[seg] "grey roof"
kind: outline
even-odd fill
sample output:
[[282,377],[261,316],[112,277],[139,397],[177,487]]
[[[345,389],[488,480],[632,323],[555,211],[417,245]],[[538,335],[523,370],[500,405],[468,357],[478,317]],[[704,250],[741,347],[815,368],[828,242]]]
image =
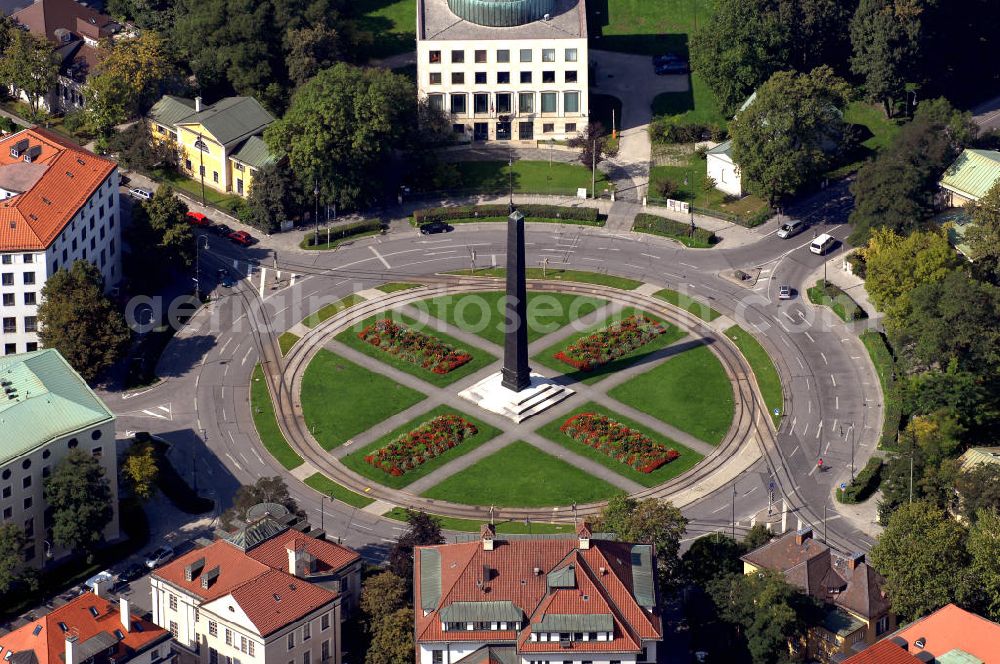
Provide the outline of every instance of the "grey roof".
[[641,606],[647,608],[655,606],[655,594],[654,573],[652,559],[652,545],[634,545],[631,550],[631,559],[633,590],[637,603]]
[[544,15],[551,13],[555,5],[555,0],[448,0],[449,8],[458,16],[479,25],[494,27],[508,27],[521,25],[543,19]]
[[260,105],[258,101],[251,97],[227,97],[208,107],[204,107],[202,111],[182,120],[179,124],[200,124],[220,143],[227,147],[250,136],[261,133],[269,125],[275,121],[274,117]]
[[419,549],[421,609],[426,610],[435,610],[441,597],[441,584],[440,553],[435,549],[423,548]]
[[439,613],[442,622],[452,623],[471,622],[517,622],[523,620],[523,612],[509,600],[495,601],[469,602],[465,601],[455,602],[443,608]]
[[256,522],[243,526],[233,533],[221,533],[222,538],[243,551],[247,551],[281,533],[288,530],[288,526],[282,524],[270,517],[264,517]]
[[517,664],[519,660],[514,646],[504,646],[486,645],[459,659],[453,664]]
[[548,573],[547,578],[547,583],[549,588],[574,588],[576,585],[575,570],[575,566],[571,564],[568,566],[554,570]]
[[[101,631],[83,642],[78,644],[74,656],[79,661],[85,661],[110,648],[118,643],[120,639],[106,631]],[[59,655],[61,659],[65,660],[65,653],[63,652]]]
[[707,150],[706,154],[715,155],[722,155],[730,157],[730,153],[732,145],[731,140],[727,140],[708,150]]
[[[587,34],[585,0],[554,0],[549,11],[550,20],[534,20],[524,24],[507,27],[496,27],[478,24],[465,19],[453,12],[448,0],[420,0],[418,4],[418,38],[426,40],[496,40],[585,38]],[[472,14],[467,13],[464,8],[459,8],[463,14],[485,19],[486,13],[495,17],[499,9],[481,8]],[[457,3],[463,6],[473,4],[467,0]],[[507,0],[510,5],[529,4]],[[477,4],[484,4],[481,0]]]
[[276,161],[264,140],[258,136],[251,136],[231,157],[254,168],[260,169]]
[[172,95],[163,95],[153,106],[148,113],[149,117],[161,124],[172,127],[178,123],[193,115],[195,106],[194,100]]
[[843,636],[849,635],[865,625],[865,623],[857,619],[845,611],[836,608],[826,611],[821,625],[829,632]]
[[532,632],[612,632],[614,627],[614,621],[611,614],[546,614],[540,622],[531,625]]

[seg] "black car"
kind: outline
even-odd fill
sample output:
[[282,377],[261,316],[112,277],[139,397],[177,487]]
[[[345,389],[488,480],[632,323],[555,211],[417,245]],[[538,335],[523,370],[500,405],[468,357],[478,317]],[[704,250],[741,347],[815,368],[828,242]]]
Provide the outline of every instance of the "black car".
[[232,234],[232,229],[224,224],[217,224],[213,226],[212,225],[211,230],[216,234],[223,237],[228,237],[231,232]]
[[684,62],[684,58],[676,53],[666,53],[664,54],[653,56],[653,62],[654,66],[658,66],[662,65],[680,62]]
[[671,63],[656,65],[654,69],[656,75],[677,75],[686,74],[688,71],[688,67],[686,62],[675,62]]
[[427,223],[420,226],[420,233],[424,235],[435,234],[453,231],[453,227],[441,221],[435,221],[433,222]]

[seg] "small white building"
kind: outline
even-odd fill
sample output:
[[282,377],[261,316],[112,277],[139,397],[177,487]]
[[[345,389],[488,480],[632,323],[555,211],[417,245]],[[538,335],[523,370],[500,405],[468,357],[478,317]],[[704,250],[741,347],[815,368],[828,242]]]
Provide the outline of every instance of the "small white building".
[[51,132],[36,127],[11,134],[0,141],[0,324],[0,344],[4,355],[32,351],[38,348],[37,307],[41,300],[41,291],[48,277],[61,268],[69,268],[76,259],[88,260],[99,268],[108,289],[121,279],[121,227],[119,215],[119,175],[116,163],[97,156]]
[[115,433],[115,417],[59,353],[51,348],[26,354],[0,356],[0,507],[3,523],[12,523],[22,528],[28,541],[23,554],[26,565],[40,567],[48,560],[57,559],[69,553],[53,543],[46,515],[47,504],[44,497],[44,483],[58,463],[72,450],[80,450],[98,459],[111,488],[113,516],[103,533],[106,542],[119,538],[117,467]]
[[742,197],[744,193],[739,166],[733,160],[731,154],[731,141],[727,140],[706,152],[707,175],[714,180],[716,189],[735,197]]
[[459,140],[489,141],[569,139],[583,132],[589,120],[587,26],[585,0],[417,0],[417,70],[419,96],[450,117]]

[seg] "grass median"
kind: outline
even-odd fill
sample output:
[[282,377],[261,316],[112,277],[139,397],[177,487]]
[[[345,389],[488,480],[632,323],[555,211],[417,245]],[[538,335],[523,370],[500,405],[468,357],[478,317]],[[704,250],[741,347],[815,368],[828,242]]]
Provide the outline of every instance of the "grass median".
[[304,483],[308,486],[335,499],[357,508],[363,508],[373,503],[373,499],[367,497],[352,491],[335,482],[321,473],[315,473],[305,479]]
[[356,294],[352,294],[335,302],[327,304],[312,314],[305,318],[302,322],[306,327],[313,328],[340,312],[365,300]]
[[[575,527],[571,524],[555,524],[539,522],[507,521],[500,521],[495,523],[496,533],[501,534],[565,534],[575,532]],[[475,520],[450,517],[431,514],[434,519],[438,521],[443,529],[454,531],[479,533],[485,520]],[[406,522],[408,511],[404,508],[396,507],[382,516],[386,518]]]
[[784,408],[782,387],[780,377],[772,360],[761,344],[751,335],[738,325],[734,325],[725,331],[726,336],[731,339],[741,352],[753,371],[759,388],[775,427],[779,427]]
[[303,460],[291,447],[282,433],[277,421],[274,408],[261,365],[257,364],[252,374],[250,395],[252,415],[258,435],[267,451],[286,469],[291,470],[303,464]]
[[[623,290],[636,290],[643,282],[633,279],[606,274],[584,271],[547,268],[526,268],[526,279],[540,280],[564,281],[602,285]],[[474,271],[464,270],[449,271],[445,274],[480,276],[499,278],[506,278],[506,268],[478,268]]]
[[707,322],[713,321],[721,316],[722,314],[706,304],[687,295],[671,289],[662,289],[652,295],[697,316]]

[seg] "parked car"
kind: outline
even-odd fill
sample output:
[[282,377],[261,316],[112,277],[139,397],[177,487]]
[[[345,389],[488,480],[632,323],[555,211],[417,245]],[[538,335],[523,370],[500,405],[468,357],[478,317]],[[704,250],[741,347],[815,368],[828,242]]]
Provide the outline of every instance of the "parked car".
[[453,231],[453,227],[441,221],[433,221],[420,226],[420,234],[425,235],[434,234]]
[[653,62],[654,66],[658,66],[666,64],[681,62],[685,61],[683,57],[676,53],[670,52],[654,56],[653,57]]
[[147,573],[148,569],[145,565],[138,563],[133,563],[124,567],[117,575],[117,581],[120,583],[125,583],[130,582],[139,578]]
[[174,553],[173,549],[169,545],[165,545],[158,548],[148,555],[145,561],[146,567],[152,569],[168,561],[173,557]]
[[202,227],[208,227],[212,225],[212,223],[207,216],[199,212],[193,211],[188,211],[186,215],[189,224]]
[[779,299],[783,300],[787,300],[792,299],[792,291],[790,285],[780,285],[778,295]]
[[216,224],[211,227],[214,232],[218,235],[222,237],[227,237],[233,232],[231,228],[224,224]]
[[227,237],[232,241],[242,246],[247,247],[255,243],[256,241],[250,234],[245,231],[236,231],[230,233]]
[[142,200],[148,200],[153,197],[153,193],[151,190],[139,187],[130,188],[129,192],[132,197]]
[[680,75],[688,73],[688,67],[687,63],[682,61],[683,62],[672,62],[654,66],[655,73],[660,76],[669,75]]
[[220,285],[225,288],[232,288],[234,284],[233,280],[226,269],[220,267],[217,271],[217,275]]

